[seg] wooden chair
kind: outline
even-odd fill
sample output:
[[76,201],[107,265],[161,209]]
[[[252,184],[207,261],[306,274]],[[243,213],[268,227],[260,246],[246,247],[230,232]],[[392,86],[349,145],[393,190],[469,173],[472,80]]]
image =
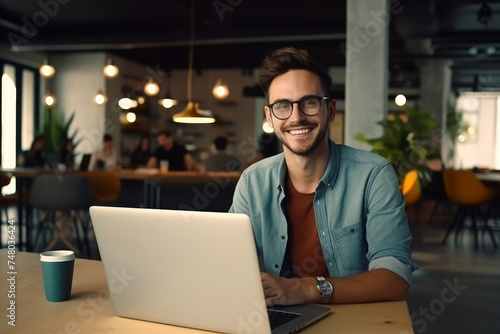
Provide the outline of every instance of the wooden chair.
[[452,203],[457,204],[459,208],[443,239],[442,243],[445,244],[448,237],[452,230],[455,229],[455,242],[457,239],[458,233],[462,228],[467,216],[470,216],[472,220],[472,230],[474,234],[475,245],[475,249],[478,250],[478,237],[477,224],[478,218],[482,218],[484,228],[489,234],[492,240],[495,249],[497,249],[497,244],[492,231],[488,223],[488,217],[483,216],[480,210],[480,206],[489,203],[498,196],[498,192],[485,186],[475,175],[473,171],[469,170],[460,170],[446,169],[443,173],[443,177],[445,189],[448,198]]

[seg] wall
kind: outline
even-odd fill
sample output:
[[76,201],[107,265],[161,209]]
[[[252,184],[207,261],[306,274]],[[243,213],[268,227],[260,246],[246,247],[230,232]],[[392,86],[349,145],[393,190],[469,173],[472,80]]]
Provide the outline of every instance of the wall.
[[[187,101],[187,70],[172,70],[171,79],[171,95],[179,100],[179,104],[169,109],[159,107],[158,114],[158,120],[153,129],[153,133],[165,127],[171,128],[175,139],[183,144],[190,144],[196,159],[200,162],[207,158],[212,139],[220,135],[228,136],[230,140],[227,151],[237,156],[243,164],[248,161],[252,160],[255,154],[255,138],[253,125],[255,121],[255,98],[244,97],[242,93],[245,86],[252,86],[256,83],[254,77],[250,75],[243,76],[240,69],[215,69],[211,70],[204,70],[198,73],[194,70],[193,79],[193,88],[192,97],[199,102],[199,107],[203,110],[210,110],[214,116],[222,122],[205,125],[178,124],[171,121],[172,115],[183,110]],[[230,95],[223,101],[216,100],[212,94],[212,89],[219,77],[226,83],[230,91]],[[159,95],[164,94],[163,90]]]
[[47,85],[49,90],[53,92],[58,100],[55,108],[66,121],[72,113],[76,113],[74,119],[69,131],[70,135],[77,131],[76,141],[81,140],[76,149],[78,153],[90,153],[99,148],[102,142],[102,136],[105,130],[105,108],[94,103],[93,98],[99,89],[105,90],[105,81],[102,70],[105,60],[105,53],[73,53],[71,54],[58,55],[50,57],[50,61],[56,70],[55,76],[48,80]]

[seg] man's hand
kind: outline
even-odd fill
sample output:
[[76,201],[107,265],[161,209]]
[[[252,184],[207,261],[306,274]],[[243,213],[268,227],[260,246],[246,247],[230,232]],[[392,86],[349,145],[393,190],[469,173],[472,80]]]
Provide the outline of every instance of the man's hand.
[[[314,278],[285,278],[265,273],[261,273],[262,282],[267,306],[280,305],[291,305],[309,302],[307,293],[311,293],[311,287],[312,286],[314,290],[316,285]],[[316,292],[319,297],[319,292]],[[313,289],[312,293],[314,293]]]

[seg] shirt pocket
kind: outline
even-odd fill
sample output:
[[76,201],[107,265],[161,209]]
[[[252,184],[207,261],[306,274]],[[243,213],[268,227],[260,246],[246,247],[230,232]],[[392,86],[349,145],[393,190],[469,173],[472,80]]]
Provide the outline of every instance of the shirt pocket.
[[340,272],[341,276],[350,275],[366,270],[368,265],[368,262],[366,258],[367,250],[367,245],[364,221],[362,219],[355,223],[332,231],[332,237],[334,241],[334,247],[335,251],[333,255],[337,257],[337,263],[341,264],[344,270]]

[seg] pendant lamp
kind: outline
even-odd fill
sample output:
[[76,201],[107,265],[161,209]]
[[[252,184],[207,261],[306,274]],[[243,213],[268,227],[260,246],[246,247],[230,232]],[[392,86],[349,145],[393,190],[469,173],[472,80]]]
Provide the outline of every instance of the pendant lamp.
[[192,101],[192,87],[193,69],[194,47],[194,0],[191,0],[190,27],[189,61],[188,67],[187,88],[187,98],[188,102],[186,108],[180,112],[173,115],[173,121],[179,123],[202,124],[207,124],[215,122],[215,118],[204,114],[204,113],[199,107],[198,102]]

